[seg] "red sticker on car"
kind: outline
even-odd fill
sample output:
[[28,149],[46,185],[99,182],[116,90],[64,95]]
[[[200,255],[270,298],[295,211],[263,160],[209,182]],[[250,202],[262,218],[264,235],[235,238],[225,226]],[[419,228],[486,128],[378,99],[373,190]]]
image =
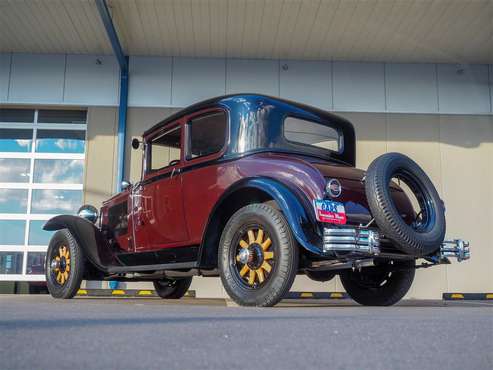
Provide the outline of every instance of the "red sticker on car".
[[344,205],[341,203],[328,200],[314,200],[314,204],[316,215],[317,220],[321,222],[337,224],[346,224],[347,220]]

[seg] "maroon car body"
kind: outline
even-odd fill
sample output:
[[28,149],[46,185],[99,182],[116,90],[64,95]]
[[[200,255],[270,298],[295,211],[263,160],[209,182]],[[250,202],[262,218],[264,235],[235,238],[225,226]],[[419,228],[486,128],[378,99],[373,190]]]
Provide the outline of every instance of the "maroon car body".
[[[68,229],[82,249],[87,261],[83,276],[88,279],[149,280],[196,275],[217,275],[225,228],[234,215],[250,204],[267,204],[278,211],[286,221],[299,251],[299,262],[295,271],[317,278],[330,279],[338,269],[361,268],[371,259],[412,261],[416,258],[401,251],[396,243],[379,234],[365,191],[365,171],[355,169],[355,134],[352,125],[345,119],[309,106],[276,98],[252,94],[238,94],[211,99],[191,106],[162,121],[144,133],[141,141],[134,139],[133,146],[143,148],[141,180],[134,184],[126,184],[123,191],[103,203],[97,225],[77,216],[57,216],[44,225],[47,230]],[[388,192],[399,219],[408,226],[416,222],[417,213],[405,192],[394,182],[390,180]],[[259,246],[263,231],[257,243],[248,235],[250,245],[244,261],[239,253],[236,258],[253,271],[260,269],[252,260],[265,257]],[[258,276],[248,280],[250,287],[261,285],[272,268],[269,264]],[[434,215],[433,208],[428,208],[427,214]]]

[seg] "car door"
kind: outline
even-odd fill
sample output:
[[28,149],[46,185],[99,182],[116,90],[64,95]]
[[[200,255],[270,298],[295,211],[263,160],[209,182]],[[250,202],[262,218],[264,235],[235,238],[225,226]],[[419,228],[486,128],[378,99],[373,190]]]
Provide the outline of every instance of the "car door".
[[184,215],[182,195],[182,178],[181,171],[183,164],[183,123],[178,122],[151,136],[146,139],[143,180],[133,188],[133,209],[134,245],[137,252],[151,251],[165,248],[178,246],[189,238]]

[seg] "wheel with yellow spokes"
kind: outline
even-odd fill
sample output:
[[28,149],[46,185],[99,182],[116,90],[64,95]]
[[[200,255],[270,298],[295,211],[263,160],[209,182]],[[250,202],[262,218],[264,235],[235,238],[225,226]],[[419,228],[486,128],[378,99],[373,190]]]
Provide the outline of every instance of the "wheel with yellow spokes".
[[270,278],[273,267],[275,263],[275,253],[272,248],[272,241],[269,235],[264,230],[262,226],[257,224],[252,224],[240,237],[236,247],[236,267],[240,276],[249,287],[255,288],[260,286],[265,283]]
[[82,251],[80,247],[72,235],[69,230],[64,229],[56,232],[51,239],[48,247],[45,270],[47,285],[49,291],[52,296],[56,298],[72,298],[77,292],[80,286],[82,280],[84,264],[84,259]]
[[269,306],[275,305],[289,290],[294,280],[298,267],[298,250],[293,238],[288,224],[283,215],[277,210],[265,204],[252,204],[242,208],[233,215],[226,225],[223,232],[219,248],[219,267],[223,284],[230,297],[240,305]]

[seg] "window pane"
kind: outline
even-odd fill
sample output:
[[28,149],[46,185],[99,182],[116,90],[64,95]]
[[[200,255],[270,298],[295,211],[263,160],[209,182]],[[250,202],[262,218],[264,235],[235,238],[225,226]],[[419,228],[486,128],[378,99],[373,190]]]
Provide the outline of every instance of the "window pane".
[[0,122],[15,122],[34,123],[34,109],[16,109],[2,108],[0,111]]
[[222,149],[225,143],[226,136],[227,120],[226,114],[223,112],[218,112],[197,118],[191,121],[190,126],[190,133],[191,137],[190,141],[191,145],[191,151],[190,156],[193,158],[204,156],[218,152]]
[[45,270],[45,265],[46,253],[42,252],[30,252],[32,253],[28,253],[27,262],[27,269],[26,273],[30,275],[35,274],[44,274]]
[[22,268],[23,252],[0,252],[0,274],[22,274]]
[[83,176],[84,162],[83,160],[47,159],[35,160],[34,171],[34,183],[62,183],[79,184],[83,183]]
[[0,220],[0,245],[24,245],[25,229],[26,222],[22,220]]
[[85,145],[85,131],[71,130],[37,130],[36,149],[37,152],[50,153],[84,153]]
[[180,148],[181,128],[177,128],[156,139],[153,140],[151,144],[151,150],[150,154],[151,158],[151,170],[157,170],[169,166],[172,161],[180,160]]
[[79,110],[38,110],[38,123],[64,123],[85,124],[87,112]]
[[33,131],[29,129],[0,129],[0,152],[30,152],[31,150]]
[[339,152],[340,134],[333,128],[322,124],[309,121],[292,117],[287,117],[284,122],[284,135],[287,140],[307,145],[310,145]]
[[0,213],[27,213],[27,207],[28,189],[0,189]]
[[46,231],[42,229],[46,221],[39,221],[30,221],[29,233],[28,242],[29,245],[48,245],[52,235],[55,232],[51,231]]
[[29,181],[30,169],[30,159],[15,159],[5,158],[0,160],[0,182],[19,182],[24,183]]
[[76,190],[46,190],[34,189],[32,195],[31,212],[41,214],[75,214],[82,203],[82,191]]

